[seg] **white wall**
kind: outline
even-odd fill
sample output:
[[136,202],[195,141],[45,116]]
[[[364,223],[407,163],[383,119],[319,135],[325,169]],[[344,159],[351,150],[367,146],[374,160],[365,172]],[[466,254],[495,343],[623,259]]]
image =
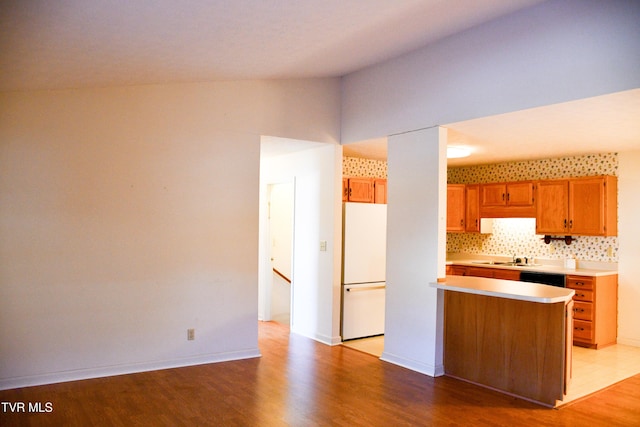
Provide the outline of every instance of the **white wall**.
[[446,193],[446,130],[437,127],[389,137],[388,143],[388,215],[386,304],[385,319],[385,345],[382,359],[433,376],[444,374],[442,355],[443,297],[442,292],[430,287],[429,283],[445,276],[444,270],[446,238],[445,232],[446,210],[446,201],[438,202]]
[[[257,356],[258,220],[260,133],[335,143],[339,134],[339,80],[323,80],[264,82],[257,81],[38,92],[0,93],[0,389],[143,370]],[[195,328],[196,341],[186,341],[186,328]]]
[[640,151],[619,153],[619,179],[618,183],[619,199],[619,276],[618,299],[618,342],[624,344],[640,347],[640,311],[638,307],[640,300],[640,264],[638,260],[640,256],[640,221],[638,221],[638,213],[640,209],[640,201],[638,197],[638,190],[640,186]]
[[624,0],[580,0],[556,1],[552,0],[515,13],[442,40],[434,44],[396,59],[347,75],[343,82],[342,123],[341,142],[346,143],[380,137],[475,118],[600,95],[640,87],[640,13],[640,2]]
[[[341,343],[340,331],[341,217],[342,163],[342,147],[338,145],[319,144],[315,148],[263,159],[261,169],[261,190],[265,193],[267,184],[295,179],[294,213],[294,237],[293,250],[291,331],[314,339],[327,344]],[[261,285],[263,290],[268,282],[269,270],[266,232],[261,232]],[[266,221],[265,197],[261,206],[261,219],[263,226]],[[327,251],[320,251],[320,241],[327,241]]]

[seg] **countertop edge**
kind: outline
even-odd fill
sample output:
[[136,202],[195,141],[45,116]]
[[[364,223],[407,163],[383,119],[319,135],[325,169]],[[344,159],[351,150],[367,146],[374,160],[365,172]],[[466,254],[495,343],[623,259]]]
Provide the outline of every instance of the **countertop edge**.
[[574,269],[569,269],[562,267],[552,266],[543,264],[538,266],[525,267],[521,266],[509,266],[497,264],[487,264],[473,260],[454,260],[446,262],[446,265],[455,265],[468,267],[491,268],[520,271],[528,271],[535,272],[552,273],[569,275],[588,276],[595,277],[613,275],[618,275],[618,270],[602,270],[578,268]]
[[[558,296],[548,297],[529,295],[525,293],[520,293],[501,291],[491,289],[493,281],[504,281],[500,279],[492,279],[473,277],[473,281],[479,286],[458,286],[454,284],[448,286],[447,281],[443,282],[430,282],[429,286],[447,291],[459,292],[487,296],[503,298],[538,303],[544,303],[548,304],[557,303],[568,303],[573,297],[575,291],[569,288],[556,288],[565,290],[567,294]],[[547,286],[515,281],[505,281],[503,282],[518,283],[522,284],[523,289],[532,289],[528,285]]]

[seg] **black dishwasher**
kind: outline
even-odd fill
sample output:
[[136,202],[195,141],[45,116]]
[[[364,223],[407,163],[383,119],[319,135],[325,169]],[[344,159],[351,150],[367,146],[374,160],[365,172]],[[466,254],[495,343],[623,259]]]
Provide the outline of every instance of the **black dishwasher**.
[[556,273],[535,272],[529,271],[522,271],[520,275],[520,281],[525,282],[537,283],[559,287],[565,287],[565,275]]

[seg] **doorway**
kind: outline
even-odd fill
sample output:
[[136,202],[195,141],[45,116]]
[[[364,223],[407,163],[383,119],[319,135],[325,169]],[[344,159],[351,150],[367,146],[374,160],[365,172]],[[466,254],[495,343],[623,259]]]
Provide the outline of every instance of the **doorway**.
[[293,270],[294,199],[295,195],[295,188],[294,181],[268,185],[268,192],[269,247],[270,249],[269,256],[272,272],[266,304],[267,308],[265,312],[269,320],[290,326],[292,314]]

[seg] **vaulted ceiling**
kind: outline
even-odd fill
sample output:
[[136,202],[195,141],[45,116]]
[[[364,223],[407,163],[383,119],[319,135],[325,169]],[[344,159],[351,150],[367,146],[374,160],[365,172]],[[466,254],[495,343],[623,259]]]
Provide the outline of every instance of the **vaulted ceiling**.
[[[273,0],[207,0],[181,2],[170,0],[138,1],[66,0],[48,1],[0,1],[0,91],[58,89],[225,80],[295,78],[338,77],[368,66],[406,53],[453,34],[543,1],[539,0]],[[450,129],[450,144],[469,145],[475,153],[470,158],[449,162],[453,165],[506,161],[515,159],[616,151],[638,148],[640,136],[640,89],[623,93],[460,123],[442,124]],[[379,158],[386,156],[386,139],[345,146],[347,154]]]

